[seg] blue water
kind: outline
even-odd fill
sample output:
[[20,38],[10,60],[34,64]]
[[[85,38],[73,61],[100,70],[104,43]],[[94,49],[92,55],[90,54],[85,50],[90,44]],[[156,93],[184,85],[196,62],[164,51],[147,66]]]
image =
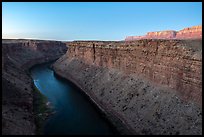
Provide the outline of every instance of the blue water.
[[54,108],[53,108],[56,113],[50,116],[46,122],[44,128],[44,134],[64,134],[68,135],[70,134],[77,135],[82,134],[89,135],[93,134],[96,135],[105,134],[103,135],[116,134],[118,133],[115,130],[105,118],[101,116],[101,115],[93,105],[81,92],[78,88],[69,82],[60,78],[55,76],[53,70],[49,68],[51,63],[47,63],[45,64],[37,65],[31,69],[31,75],[37,88],[41,91],[42,94],[46,96],[51,103]]

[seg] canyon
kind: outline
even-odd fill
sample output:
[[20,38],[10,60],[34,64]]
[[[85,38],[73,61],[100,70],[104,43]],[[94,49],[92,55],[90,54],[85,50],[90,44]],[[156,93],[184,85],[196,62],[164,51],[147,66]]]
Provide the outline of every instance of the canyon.
[[174,135],[178,134],[185,135],[202,135],[202,36],[200,30],[202,33],[202,26],[187,28],[180,31],[151,32],[144,36],[133,36],[127,37],[125,41],[75,41],[67,42],[40,40],[10,39],[2,39],[2,134],[8,135],[9,134],[23,134],[27,135],[36,134],[36,129],[33,111],[33,83],[28,71],[32,66],[50,61],[54,61],[52,68],[58,76],[62,77],[70,81],[79,87],[86,95],[105,115],[117,129],[122,134],[147,135]]
[[199,26],[196,26],[185,28],[179,31],[169,30],[165,31],[149,32],[145,35],[143,36],[127,36],[125,39],[125,41],[130,41],[144,39],[201,39],[202,37],[202,25]]
[[91,100],[97,104],[98,106],[115,125],[122,134],[139,134],[143,135],[148,134],[168,134],[202,134],[202,47],[202,40],[149,40],[145,40],[116,42],[92,41],[76,41],[68,43],[69,49],[65,55],[64,55],[54,63],[53,68],[58,75],[70,80],[83,90]]

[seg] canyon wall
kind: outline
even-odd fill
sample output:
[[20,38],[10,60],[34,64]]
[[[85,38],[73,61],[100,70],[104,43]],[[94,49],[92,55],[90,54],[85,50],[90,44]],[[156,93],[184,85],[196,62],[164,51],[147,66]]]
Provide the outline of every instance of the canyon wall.
[[202,134],[202,112],[202,53],[202,40],[138,40],[136,41],[123,42],[83,41],[77,41],[69,43],[69,49],[66,54],[56,61],[53,67],[56,73],[78,85],[106,114],[108,118],[112,121],[119,130],[125,134]]
[[33,65],[54,60],[60,57],[66,52],[67,48],[65,44],[60,42],[54,41],[29,40],[21,40],[3,39],[2,42],[2,135],[30,135],[35,134],[35,129],[36,129],[35,125],[33,109],[33,84],[32,80],[28,74],[28,69],[32,67]]
[[177,32],[177,31],[170,30],[166,31],[150,32],[147,33],[147,35],[141,36],[129,36],[125,38],[125,41],[130,41],[144,39],[202,39],[202,26],[195,26],[191,27],[185,28],[184,29]]

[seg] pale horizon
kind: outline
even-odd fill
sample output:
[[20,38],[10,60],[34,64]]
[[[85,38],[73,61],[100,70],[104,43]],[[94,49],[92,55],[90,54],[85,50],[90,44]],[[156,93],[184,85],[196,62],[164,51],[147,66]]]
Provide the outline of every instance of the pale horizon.
[[157,31],[173,30],[178,31],[188,27],[202,25],[202,2],[131,2],[91,2],[54,2],[56,3],[48,2],[2,2],[2,39],[33,39],[52,40],[63,41],[86,40],[120,41],[125,39],[128,36],[140,36],[144,35],[148,32]]

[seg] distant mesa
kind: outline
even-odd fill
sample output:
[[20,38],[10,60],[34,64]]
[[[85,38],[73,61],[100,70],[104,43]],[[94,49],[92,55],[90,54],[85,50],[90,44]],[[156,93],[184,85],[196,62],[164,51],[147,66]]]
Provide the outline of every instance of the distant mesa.
[[202,26],[194,26],[190,28],[185,28],[177,33],[176,37],[177,39],[181,39],[188,38],[186,39],[190,38],[188,39],[193,38],[202,38]]
[[202,39],[202,25],[198,26],[195,26],[187,28],[182,29],[184,30],[176,31],[172,30],[162,31],[152,32],[148,32],[146,35],[142,36],[127,36],[125,39],[125,41],[130,41],[144,39]]

